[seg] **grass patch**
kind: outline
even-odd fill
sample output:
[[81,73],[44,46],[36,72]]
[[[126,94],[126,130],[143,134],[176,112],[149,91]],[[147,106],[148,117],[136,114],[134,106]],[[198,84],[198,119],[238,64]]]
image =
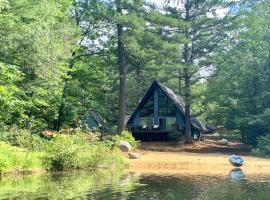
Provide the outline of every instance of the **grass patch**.
[[1,154],[0,161],[0,174],[10,173],[15,174],[29,173],[29,172],[42,169],[42,167],[40,157],[43,154],[40,152],[32,152],[25,149],[12,146],[3,142],[0,142],[0,156]]
[[0,174],[14,173],[15,174],[29,173],[38,170],[55,170],[57,171],[77,169],[91,170],[107,168],[123,168],[125,165],[124,159],[118,148],[118,145],[112,145],[111,142],[105,141],[89,140],[89,136],[85,133],[76,133],[72,135],[59,134],[50,140],[43,139],[39,135],[33,134],[26,130],[11,130],[10,132],[4,131],[0,138]]

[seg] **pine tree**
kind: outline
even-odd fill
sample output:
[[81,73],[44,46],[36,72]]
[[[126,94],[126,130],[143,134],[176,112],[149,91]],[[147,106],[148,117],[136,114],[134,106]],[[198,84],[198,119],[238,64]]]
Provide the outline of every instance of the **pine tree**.
[[[118,22],[117,25],[117,36],[118,44],[117,49],[118,55],[119,75],[120,86],[119,95],[119,119],[118,132],[121,133],[125,128],[125,123],[126,103],[126,69],[125,64],[124,49],[124,45],[122,40],[123,36],[123,24],[122,24]],[[122,8],[123,4],[122,0],[116,0],[115,4],[116,2],[117,15],[122,16],[123,14]]]
[[132,72],[132,68],[136,70],[136,77],[137,81],[141,79],[143,70],[148,67],[147,71],[154,69],[156,73],[158,71],[157,66],[161,69],[166,65],[170,64],[171,65],[179,50],[179,45],[174,42],[181,42],[185,38],[180,34],[176,33],[172,34],[167,31],[169,29],[182,27],[184,23],[163,14],[146,3],[140,0],[134,1],[115,1],[116,9],[116,13],[114,19],[117,27],[118,59],[120,84],[119,101],[119,133],[125,128],[126,98],[126,76],[131,77],[126,72]]
[[[168,0],[165,4],[165,10],[174,16],[178,16],[180,20],[184,20],[188,25],[185,29],[175,31],[185,34],[188,41],[183,47],[181,52],[183,68],[183,76],[185,85],[185,135],[186,143],[192,143],[190,118],[191,114],[190,110],[192,102],[191,99],[191,86],[200,76],[199,71],[211,67],[211,56],[222,43],[222,42],[228,35],[228,31],[231,27],[231,23],[235,16],[229,10],[236,4],[232,1],[214,0],[182,0],[174,1],[177,6],[170,6],[172,2]],[[182,77],[182,72],[178,74]],[[222,11],[222,14],[217,14]]]

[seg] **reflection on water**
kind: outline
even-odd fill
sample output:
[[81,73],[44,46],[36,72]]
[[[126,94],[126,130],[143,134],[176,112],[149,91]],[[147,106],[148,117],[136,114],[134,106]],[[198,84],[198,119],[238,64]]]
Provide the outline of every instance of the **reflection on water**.
[[233,168],[235,169],[231,170],[230,175],[231,179],[235,181],[240,181],[244,179],[245,177],[244,173],[243,172],[240,168]]
[[149,199],[159,199],[163,200],[168,199],[191,199],[230,200],[247,199],[266,200],[270,200],[270,176],[261,178],[257,177],[246,178],[241,170],[234,170],[227,176],[208,176],[204,175],[200,176],[196,176],[181,174],[159,174],[161,175],[151,174],[125,173],[112,171],[98,172],[71,172],[63,174],[54,174],[38,176],[31,176],[16,178],[5,177],[0,180],[0,199],[90,199],[115,199],[120,200],[128,199],[132,200]]

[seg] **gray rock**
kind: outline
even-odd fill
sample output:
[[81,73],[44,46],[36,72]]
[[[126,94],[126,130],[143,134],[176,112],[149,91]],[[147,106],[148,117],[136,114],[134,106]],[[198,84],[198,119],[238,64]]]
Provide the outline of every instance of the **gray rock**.
[[141,154],[139,153],[133,153],[131,152],[127,155],[129,155],[129,159],[137,159],[141,158]]
[[228,140],[226,139],[220,139],[222,140],[218,140],[219,144],[226,145],[228,144]]
[[120,141],[119,147],[122,152],[130,152],[132,149],[131,145],[126,141]]

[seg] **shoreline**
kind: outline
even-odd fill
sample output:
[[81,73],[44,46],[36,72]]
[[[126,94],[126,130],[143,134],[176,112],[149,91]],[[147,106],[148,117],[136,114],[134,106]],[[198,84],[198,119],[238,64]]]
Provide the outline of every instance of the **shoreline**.
[[139,159],[129,159],[129,167],[128,171],[132,172],[145,173],[183,173],[192,175],[228,175],[232,171],[237,169],[242,171],[246,175],[262,175],[260,174],[270,175],[270,159],[261,158],[250,156],[242,156],[245,161],[243,166],[239,167],[234,167],[229,161],[229,155],[221,153],[198,153],[176,152],[168,152],[148,151],[144,151],[142,157]]

